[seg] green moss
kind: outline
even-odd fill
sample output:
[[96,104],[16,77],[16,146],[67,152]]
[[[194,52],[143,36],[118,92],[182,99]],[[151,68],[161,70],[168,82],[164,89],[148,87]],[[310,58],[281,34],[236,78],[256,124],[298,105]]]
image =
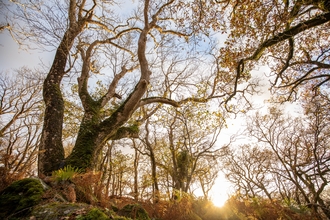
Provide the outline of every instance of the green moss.
[[106,220],[110,219],[107,215],[100,210],[96,208],[94,208],[90,210],[87,215],[82,217],[78,218],[78,220]]
[[9,186],[0,193],[0,218],[5,218],[9,216],[18,217],[16,216],[21,216],[25,215],[30,212],[32,207],[39,203],[40,200],[44,191],[43,187],[39,180],[30,178],[26,178],[28,179],[24,179],[16,181]]
[[96,125],[90,124],[84,124],[86,125],[82,125],[79,131],[76,144],[71,154],[67,159],[67,164],[71,165],[71,166],[80,168],[84,171],[87,169],[92,167],[92,159],[94,154],[95,148],[95,140],[98,132],[97,127]]
[[131,125],[133,126],[125,127],[120,127],[114,135],[109,138],[112,140],[117,140],[128,137],[133,137],[137,138],[139,133],[139,127],[136,125]]
[[148,214],[144,208],[138,204],[129,204],[125,206],[117,213],[121,216],[129,217],[133,219],[144,220],[150,220]]

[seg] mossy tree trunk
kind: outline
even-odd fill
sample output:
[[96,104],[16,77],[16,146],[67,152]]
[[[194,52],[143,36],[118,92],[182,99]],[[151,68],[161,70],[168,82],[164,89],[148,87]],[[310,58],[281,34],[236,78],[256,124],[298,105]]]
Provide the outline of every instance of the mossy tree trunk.
[[88,120],[84,116],[84,120],[80,127],[80,128],[76,142],[72,152],[66,160],[66,164],[86,170],[87,169],[94,169],[98,162],[97,161],[103,147],[108,140],[113,139],[120,139],[126,137],[137,137],[138,132],[138,128],[134,126],[130,127],[124,127],[117,121],[115,116],[111,116],[114,118],[113,123],[108,123],[92,121]]
[[[65,160],[66,164],[85,169],[92,168],[96,163],[99,154],[107,141],[127,137],[137,136],[137,126],[124,127],[136,109],[144,105],[152,103],[159,102],[172,105],[177,107],[179,104],[197,99],[188,98],[183,101],[179,102],[162,97],[151,97],[142,99],[147,90],[151,74],[146,56],[146,45],[148,35],[152,29],[157,29],[159,32],[158,17],[165,9],[171,5],[174,1],[167,2],[155,12],[153,16],[150,15],[149,1],[144,1],[143,16],[143,28],[127,26],[127,30],[121,23],[117,27],[98,21],[92,20],[96,3],[89,10],[85,9],[84,1],[80,4],[76,4],[76,0],[70,0],[69,12],[69,26],[57,51],[52,68],[48,75],[44,85],[44,97],[46,104],[46,108],[43,133],[40,146],[39,167],[39,173],[46,175],[50,175],[52,171],[59,169],[61,163],[64,158],[64,152],[62,144],[62,129],[64,110],[63,100],[60,88],[60,84],[65,73],[65,69],[70,49],[75,41],[77,43],[76,47],[80,54],[82,61],[81,75],[78,79],[78,91],[84,111],[84,116],[82,120],[75,145],[71,154]],[[98,49],[105,44],[111,45],[117,49],[122,50],[132,55],[132,59],[128,59],[123,62],[121,71],[115,75],[110,84],[106,93],[98,100],[94,99],[88,92],[88,84],[89,74],[95,70],[91,59],[94,55],[99,53]],[[101,118],[100,114],[111,99],[118,98],[122,98],[115,91],[119,81],[128,73],[140,67],[140,76],[132,92],[118,108],[113,110],[112,114],[106,118]],[[77,38],[84,28],[88,28],[89,22],[93,25],[99,26],[101,31],[109,31],[111,37],[106,39],[100,39],[103,35],[98,36],[96,41],[90,42],[82,34],[80,39]],[[125,36],[131,32],[139,33],[139,37],[137,43],[137,54],[133,54],[129,47],[135,48],[134,45],[125,45],[123,46],[117,43],[125,40]],[[160,34],[173,34],[182,37],[187,37],[187,34],[174,31],[167,31]],[[127,60],[131,60],[132,66],[128,68]],[[110,23],[115,21],[111,19]],[[202,98],[203,103],[206,100]]]
[[61,164],[64,159],[64,151],[62,141],[62,131],[64,112],[64,103],[60,86],[62,79],[66,72],[65,68],[66,68],[68,56],[72,46],[78,34],[82,32],[88,20],[94,12],[86,13],[85,16],[77,15],[77,11],[81,12],[84,7],[84,3],[78,7],[75,0],[70,0],[68,11],[69,21],[68,27],[58,47],[50,70],[44,82],[43,89],[43,98],[45,102],[45,110],[44,121],[41,139],[39,146],[38,169],[38,173],[40,177],[51,175],[52,171],[59,169]]
[[84,115],[73,151],[67,159],[65,163],[76,167],[85,169],[90,168],[92,169],[97,162],[98,156],[106,142],[105,141],[119,139],[126,137],[137,137],[138,129],[136,126],[128,127],[123,126],[130,118],[136,109],[139,107],[140,101],[147,89],[151,73],[145,54],[146,46],[147,36],[152,26],[148,24],[141,32],[138,42],[138,57],[141,75],[139,81],[136,85],[133,91],[128,97],[109,117],[104,119],[100,118],[101,109],[113,98],[121,98],[115,91],[117,85],[120,79],[126,75],[126,73],[133,71],[137,66],[128,69],[123,65],[121,72],[115,75],[109,86],[108,91],[99,100],[94,100],[88,91],[88,84],[89,74],[91,70],[91,58],[95,47],[101,44],[111,43],[111,41],[95,41],[91,44],[90,44],[85,51],[82,47],[79,48],[83,63],[81,75],[78,79],[78,91],[84,110]]

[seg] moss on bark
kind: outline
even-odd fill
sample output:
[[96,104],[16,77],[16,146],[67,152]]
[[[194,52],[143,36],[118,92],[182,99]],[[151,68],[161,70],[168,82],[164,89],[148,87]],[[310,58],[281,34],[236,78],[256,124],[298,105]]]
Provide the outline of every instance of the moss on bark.
[[68,165],[79,168],[85,170],[89,168],[92,168],[93,157],[95,152],[96,144],[96,139],[98,134],[98,130],[95,126],[91,125],[89,126],[85,125],[87,126],[82,126],[79,132],[77,140],[73,150],[69,157],[67,158],[66,163]]

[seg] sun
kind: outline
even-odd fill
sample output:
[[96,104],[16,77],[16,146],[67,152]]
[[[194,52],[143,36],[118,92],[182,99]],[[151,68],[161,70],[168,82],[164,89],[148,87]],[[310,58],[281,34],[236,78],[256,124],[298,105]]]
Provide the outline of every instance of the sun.
[[221,207],[224,205],[228,198],[228,195],[224,195],[221,193],[218,194],[213,196],[211,199],[214,206]]
[[[208,197],[215,207],[222,207],[231,195],[231,186],[232,186],[222,173],[219,173],[219,174],[211,190],[209,191],[208,196]],[[194,192],[195,196],[199,197],[203,197],[204,196],[202,191],[201,188],[197,188]]]
[[211,199],[214,205],[218,207],[222,207],[228,199],[230,194],[230,183],[226,180],[224,176],[220,175],[219,176],[216,181],[210,192]]

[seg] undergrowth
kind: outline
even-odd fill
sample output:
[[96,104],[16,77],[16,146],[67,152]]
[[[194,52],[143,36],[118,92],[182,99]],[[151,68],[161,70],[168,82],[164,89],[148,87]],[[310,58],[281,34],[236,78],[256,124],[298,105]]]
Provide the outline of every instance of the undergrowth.
[[73,167],[70,165],[69,165],[62,168],[60,169],[52,172],[52,176],[55,181],[67,181],[73,179],[75,175],[76,175],[82,172],[82,170],[78,168],[74,167]]

